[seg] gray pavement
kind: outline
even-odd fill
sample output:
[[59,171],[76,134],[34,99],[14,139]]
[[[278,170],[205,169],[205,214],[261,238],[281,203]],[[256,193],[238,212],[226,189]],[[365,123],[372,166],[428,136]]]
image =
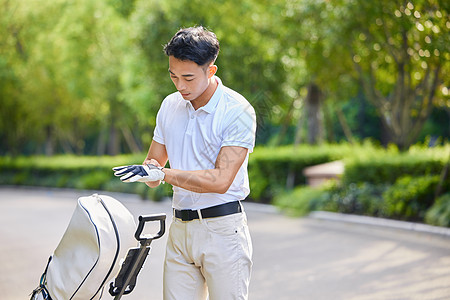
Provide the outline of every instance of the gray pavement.
[[[407,230],[328,220],[321,218],[291,218],[278,213],[272,207],[245,202],[254,248],[254,266],[250,290],[250,300],[317,299],[450,299],[450,236]],[[57,245],[70,219],[78,197],[92,194],[92,191],[0,187],[0,299],[12,300],[29,298],[28,294],[36,287],[49,256]],[[121,299],[162,299],[162,266],[166,237],[153,242],[151,253],[138,278],[138,283],[134,291]],[[105,193],[119,199],[134,215],[164,212],[171,215],[169,202],[157,203],[139,200],[136,195]],[[113,299],[108,294],[102,299]]]

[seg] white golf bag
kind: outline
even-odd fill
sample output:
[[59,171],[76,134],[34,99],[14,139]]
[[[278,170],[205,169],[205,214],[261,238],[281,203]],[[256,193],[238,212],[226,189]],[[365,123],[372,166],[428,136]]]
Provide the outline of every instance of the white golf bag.
[[32,300],[42,300],[46,299],[59,300],[66,300],[71,299],[75,300],[100,299],[102,295],[104,286],[116,276],[120,268],[120,263],[125,257],[129,248],[136,246],[137,242],[134,237],[136,226],[133,215],[117,200],[109,196],[95,194],[87,197],[80,197],[69,224],[59,244],[49,259],[47,266],[41,278],[39,287],[34,290],[31,297]]

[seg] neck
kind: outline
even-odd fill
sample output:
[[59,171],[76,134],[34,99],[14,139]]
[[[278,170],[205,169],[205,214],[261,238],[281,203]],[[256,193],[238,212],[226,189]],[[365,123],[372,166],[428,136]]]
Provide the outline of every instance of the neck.
[[217,80],[213,77],[210,78],[208,86],[205,90],[199,97],[194,100],[191,101],[192,107],[196,110],[201,107],[205,106],[209,101],[213,95],[218,85],[218,84]]

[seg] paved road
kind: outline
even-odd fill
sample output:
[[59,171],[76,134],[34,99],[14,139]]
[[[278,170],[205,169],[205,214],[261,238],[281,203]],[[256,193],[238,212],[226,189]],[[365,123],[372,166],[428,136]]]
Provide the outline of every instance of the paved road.
[[[245,203],[254,246],[254,266],[249,298],[253,300],[340,299],[421,299],[450,299],[450,238],[437,235],[307,218],[288,218],[264,206]],[[0,194],[0,298],[8,300],[27,299],[30,292],[37,284],[48,257],[57,245],[70,219],[78,197],[88,195],[93,192],[67,190],[19,189],[1,187]],[[130,300],[161,299],[162,264],[166,239],[162,238],[152,243],[152,251],[138,279],[138,284],[132,294],[122,297]],[[170,216],[170,203],[143,202],[133,195],[106,193],[122,201],[134,215],[165,212]],[[108,294],[104,299],[111,299]]]

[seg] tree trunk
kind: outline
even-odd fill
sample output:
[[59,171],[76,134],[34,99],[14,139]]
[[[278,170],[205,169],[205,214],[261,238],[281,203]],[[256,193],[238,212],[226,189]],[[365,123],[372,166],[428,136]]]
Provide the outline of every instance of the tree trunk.
[[433,100],[438,86],[441,81],[440,77],[441,65],[437,64],[433,71],[431,66],[428,67],[421,81],[414,86],[411,79],[411,71],[405,67],[404,60],[396,60],[397,64],[397,78],[394,89],[388,97],[384,96],[376,87],[375,70],[371,67],[365,72],[358,63],[354,64],[355,68],[359,73],[362,85],[367,98],[377,109],[380,113],[383,125],[388,130],[390,141],[396,144],[400,150],[406,150],[415,142],[431,112],[433,105]]
[[305,104],[305,107],[307,115],[308,133],[307,142],[310,144],[316,144],[320,143],[323,139],[322,134],[323,136],[322,121],[323,119],[321,111],[321,92],[318,86],[314,83],[310,83],[308,87],[308,91]]
[[330,143],[335,142],[335,136],[334,132],[332,119],[330,111],[329,105],[324,105],[323,107],[324,125],[325,123],[326,141]]
[[357,98],[358,96],[359,103],[357,119],[358,121],[358,127],[357,131],[360,137],[364,137],[365,133],[364,128],[366,128],[366,122],[367,122],[365,113],[367,110],[367,102],[363,95],[363,91],[361,91],[362,92],[359,92]]
[[103,125],[102,124],[102,128],[98,136],[97,141],[97,147],[96,154],[99,156],[105,155],[106,154],[107,144],[107,135],[108,129]]
[[354,140],[353,135],[344,115],[342,109],[339,107],[336,108],[339,121],[340,124],[347,139],[350,143],[350,144],[354,144]]
[[44,148],[45,154],[46,156],[50,156],[54,155],[55,149],[54,129],[53,126],[49,125],[45,127],[46,134],[45,149]]
[[59,144],[65,154],[73,154],[74,152],[69,134],[58,130],[58,136]]
[[304,116],[305,114],[303,110],[300,113],[299,119],[297,121],[295,137],[294,142],[294,148],[302,142],[302,129],[304,121]]
[[110,129],[109,135],[109,139],[107,153],[109,155],[113,155],[111,156],[118,155],[120,152],[120,145],[119,132],[117,128],[114,124],[114,122],[112,122]]
[[132,153],[137,153],[141,152],[142,149],[140,148],[133,135],[131,129],[130,131],[129,127],[122,127],[121,130],[127,144]]

